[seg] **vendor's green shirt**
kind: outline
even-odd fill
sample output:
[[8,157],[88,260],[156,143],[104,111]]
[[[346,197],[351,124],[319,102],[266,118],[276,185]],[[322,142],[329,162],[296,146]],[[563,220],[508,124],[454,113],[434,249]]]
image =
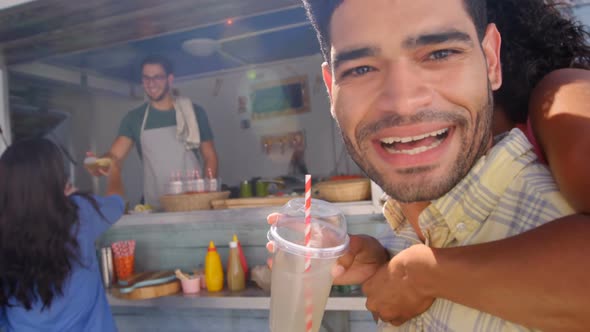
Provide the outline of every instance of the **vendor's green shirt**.
[[[122,120],[119,128],[118,135],[130,138],[135,143],[140,159],[142,156],[142,152],[140,138],[141,128],[147,105],[142,103],[142,105],[128,112]],[[161,111],[151,106],[144,130],[155,129],[164,127],[177,126],[175,110]],[[208,118],[203,108],[193,103],[194,109],[199,128],[201,142],[204,142],[213,140],[213,135],[209,123]]]

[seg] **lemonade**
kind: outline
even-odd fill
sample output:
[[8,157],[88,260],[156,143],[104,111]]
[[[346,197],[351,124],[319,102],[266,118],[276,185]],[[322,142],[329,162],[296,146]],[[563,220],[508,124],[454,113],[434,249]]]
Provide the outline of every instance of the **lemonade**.
[[273,260],[271,290],[270,331],[275,332],[300,332],[305,331],[306,317],[305,319],[306,294],[311,294],[311,301],[313,309],[312,319],[313,323],[312,332],[319,331],[325,308],[332,285],[331,269],[337,258],[327,259],[312,259],[310,272],[304,273],[304,257],[299,256],[284,252],[277,252]]
[[[275,243],[271,279],[271,299],[269,323],[271,332],[305,332],[308,321],[312,324],[310,331],[315,332],[320,331],[321,323],[333,281],[331,271],[338,258],[344,254],[348,248],[349,240],[345,218],[335,206],[324,201],[312,200],[309,227],[305,227],[304,204],[303,199],[295,199],[290,201],[282,208],[280,216],[270,229],[267,238]],[[306,261],[311,264],[306,271]],[[311,317],[305,314],[311,310]],[[305,236],[308,231],[309,239]]]

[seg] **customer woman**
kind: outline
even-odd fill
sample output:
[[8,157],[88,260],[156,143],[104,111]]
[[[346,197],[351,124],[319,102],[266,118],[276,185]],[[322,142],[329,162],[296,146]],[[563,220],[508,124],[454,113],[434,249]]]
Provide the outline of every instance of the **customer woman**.
[[107,197],[102,197],[77,193],[67,195],[70,191],[61,152],[52,142],[44,139],[35,139],[13,143],[0,158],[0,326],[10,331],[98,331],[102,332],[117,331],[101,281],[94,243],[97,238],[122,216],[124,211],[123,194],[119,168],[112,168],[108,177]]
[[550,0],[487,0],[489,21],[496,24],[502,36],[501,58],[503,75],[503,86],[494,95],[497,108],[495,115],[495,132],[500,133],[518,125],[527,134],[541,160],[547,162],[563,194],[577,211],[590,213],[590,143],[590,37],[589,28],[565,15],[569,8]]

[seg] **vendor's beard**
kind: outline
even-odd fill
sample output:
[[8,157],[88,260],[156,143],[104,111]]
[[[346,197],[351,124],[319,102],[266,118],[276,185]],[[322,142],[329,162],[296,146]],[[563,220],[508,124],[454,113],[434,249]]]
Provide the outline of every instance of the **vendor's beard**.
[[170,92],[170,88],[169,84],[166,84],[162,93],[156,97],[155,98],[146,93],[151,102],[159,102],[163,100],[169,93]]

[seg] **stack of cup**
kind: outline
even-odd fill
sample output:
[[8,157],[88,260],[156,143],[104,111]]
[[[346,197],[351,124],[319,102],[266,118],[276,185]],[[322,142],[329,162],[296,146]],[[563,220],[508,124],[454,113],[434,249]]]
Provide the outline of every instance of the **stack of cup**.
[[115,272],[118,280],[123,280],[127,279],[133,275],[134,271],[134,260],[135,240],[128,240],[126,241],[122,241],[116,242],[111,245],[114,261]]
[[106,289],[110,287],[116,281],[114,271],[112,251],[111,247],[103,247],[100,254],[101,260],[101,270],[104,287]]
[[[269,323],[271,332],[284,332],[319,331],[322,319],[333,281],[331,270],[338,257],[342,256],[348,248],[349,240],[345,218],[335,206],[327,202],[319,200],[311,200],[311,235],[306,246],[305,207],[305,199],[295,199],[288,202],[281,210],[281,215],[268,233],[268,239],[276,244],[274,250],[271,281],[271,303]],[[306,316],[311,311],[311,327]],[[306,269],[306,260],[309,265]]]

